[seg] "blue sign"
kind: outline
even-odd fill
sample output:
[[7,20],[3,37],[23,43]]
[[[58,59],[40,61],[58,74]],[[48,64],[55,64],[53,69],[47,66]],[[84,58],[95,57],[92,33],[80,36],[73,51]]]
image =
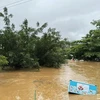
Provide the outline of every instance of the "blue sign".
[[84,83],[71,80],[70,81],[68,91],[70,93],[72,93],[84,95],[93,95],[97,94],[97,86],[96,85],[88,84]]

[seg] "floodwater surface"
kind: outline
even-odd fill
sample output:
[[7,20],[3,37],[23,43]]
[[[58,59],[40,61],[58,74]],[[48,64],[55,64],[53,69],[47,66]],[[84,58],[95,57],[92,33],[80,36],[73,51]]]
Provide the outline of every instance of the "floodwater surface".
[[[67,64],[62,65],[62,67],[58,69],[52,68],[41,68],[39,72],[34,72],[33,70],[29,71],[21,71],[23,70],[18,71],[0,72],[0,100],[35,100],[35,96],[36,96],[36,100],[99,100],[100,96],[99,94],[100,92],[100,77],[99,79],[100,73],[100,63],[98,62],[79,62],[69,61],[69,63]],[[98,89],[98,94],[94,96],[89,96],[85,95],[85,96],[70,94],[68,94],[68,88],[69,80],[73,80],[80,81],[88,83],[97,85]]]

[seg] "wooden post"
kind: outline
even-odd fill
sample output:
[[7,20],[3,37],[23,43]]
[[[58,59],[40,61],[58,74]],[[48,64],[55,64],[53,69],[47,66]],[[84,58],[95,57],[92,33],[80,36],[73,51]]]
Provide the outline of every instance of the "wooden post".
[[36,91],[35,89],[34,96],[34,100],[36,100]]

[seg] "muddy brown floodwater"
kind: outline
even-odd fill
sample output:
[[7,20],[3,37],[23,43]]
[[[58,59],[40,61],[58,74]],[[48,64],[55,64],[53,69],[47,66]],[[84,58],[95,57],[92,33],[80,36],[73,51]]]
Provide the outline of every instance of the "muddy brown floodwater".
[[[29,71],[14,71],[4,72],[0,72],[0,100],[35,100],[34,98],[35,90],[36,92],[36,100],[100,100],[100,94],[99,96],[100,90],[100,77],[99,79],[100,73],[100,63],[98,62],[79,62],[69,61],[69,63],[67,64],[61,65],[63,66],[59,69],[49,68],[42,68],[41,67],[40,72]],[[68,94],[68,88],[69,80],[75,80],[93,84],[97,85],[98,89],[98,94],[93,96],[89,96],[85,95],[85,96],[70,94]]]

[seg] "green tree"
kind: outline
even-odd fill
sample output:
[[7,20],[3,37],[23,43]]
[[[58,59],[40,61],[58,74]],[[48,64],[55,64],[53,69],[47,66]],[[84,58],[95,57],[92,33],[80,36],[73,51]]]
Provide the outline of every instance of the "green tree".
[[36,46],[36,51],[35,49],[36,55],[39,59],[39,61],[40,65],[45,66],[52,67],[56,67],[56,68],[60,67],[61,63],[63,63],[65,59],[64,49],[65,47],[65,42],[63,41],[61,41],[60,36],[58,31],[55,31],[57,30],[53,28],[52,30],[50,27],[46,33],[43,33],[43,35],[37,43]]
[[100,20],[95,21],[91,22],[91,23],[96,26],[96,29],[92,30],[91,29],[87,35],[86,33],[86,36],[82,38],[82,39],[78,41],[74,41],[72,46],[69,50],[70,55],[71,54],[73,54],[74,57],[78,59],[91,60],[96,61],[100,61]]
[[[29,27],[27,18],[24,20],[21,26],[21,29],[17,31],[15,31],[15,25],[10,23],[10,18],[12,18],[12,14],[8,14],[8,11],[6,7],[4,8],[4,13],[0,13],[0,15],[3,19],[5,24],[5,26],[0,32],[0,54],[1,54],[7,57],[8,62],[9,66],[14,67],[17,69],[19,69],[22,67],[34,67],[38,66],[39,68],[39,64],[51,67],[59,67],[61,63],[63,63],[66,58],[66,49],[69,45],[69,43],[67,39],[61,39],[61,38],[58,31],[55,31],[57,30],[53,28],[49,28],[46,32],[42,31],[47,27],[47,23],[45,23],[42,25],[41,26],[39,22],[36,23],[37,27],[35,28]],[[42,37],[37,36],[39,35],[37,34],[42,33]]]

